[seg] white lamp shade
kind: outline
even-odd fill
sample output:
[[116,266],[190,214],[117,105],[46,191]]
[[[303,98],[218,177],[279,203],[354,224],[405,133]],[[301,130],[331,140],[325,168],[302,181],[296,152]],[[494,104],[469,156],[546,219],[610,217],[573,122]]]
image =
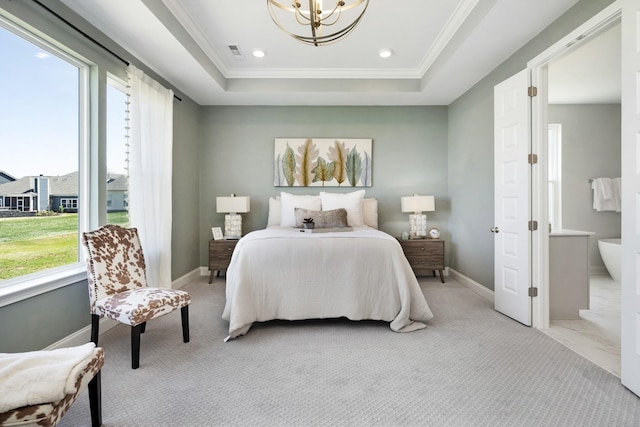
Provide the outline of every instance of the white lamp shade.
[[434,196],[425,196],[416,195],[412,196],[401,197],[401,212],[410,212],[417,213],[424,212],[435,211],[435,205]]
[[234,196],[230,197],[216,197],[216,209],[217,213],[245,213],[250,211],[250,197],[246,196]]

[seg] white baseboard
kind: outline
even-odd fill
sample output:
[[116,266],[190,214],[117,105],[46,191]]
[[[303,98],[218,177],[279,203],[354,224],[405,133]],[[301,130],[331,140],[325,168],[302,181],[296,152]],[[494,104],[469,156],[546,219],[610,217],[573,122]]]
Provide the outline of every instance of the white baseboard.
[[196,267],[195,269],[174,280],[172,283],[172,289],[179,289],[188,283],[192,281],[198,280],[201,275],[201,268]]
[[[77,346],[85,344],[91,341],[91,325],[87,325],[87,326],[67,336],[43,349],[45,350],[49,350],[61,348]],[[110,319],[103,319],[100,320],[99,333],[101,334],[120,324],[119,323]]]
[[[90,342],[91,338],[91,325],[88,325],[83,328],[46,347],[44,350],[49,350],[67,347],[78,346]],[[199,278],[201,274],[201,268],[197,268],[192,271],[180,277],[172,282],[172,289],[180,289],[186,284]],[[119,324],[118,322],[108,319],[101,318],[100,323],[100,335]]]
[[471,279],[457,271],[449,267],[449,274],[452,278],[483,298],[493,303],[494,301],[494,291],[489,289],[477,282]]

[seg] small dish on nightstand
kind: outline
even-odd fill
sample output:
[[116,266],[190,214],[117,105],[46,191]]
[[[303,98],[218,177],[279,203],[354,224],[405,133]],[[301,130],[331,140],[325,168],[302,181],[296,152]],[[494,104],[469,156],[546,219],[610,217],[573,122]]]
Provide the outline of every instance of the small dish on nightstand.
[[440,237],[440,233],[439,229],[434,227],[435,228],[431,228],[428,232],[429,237],[433,239],[437,239]]

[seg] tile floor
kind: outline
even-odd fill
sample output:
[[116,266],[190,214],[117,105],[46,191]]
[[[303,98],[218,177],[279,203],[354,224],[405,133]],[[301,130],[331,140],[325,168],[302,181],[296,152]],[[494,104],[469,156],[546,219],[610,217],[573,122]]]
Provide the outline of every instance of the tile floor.
[[591,275],[590,280],[590,310],[580,310],[580,320],[551,320],[550,328],[542,331],[579,354],[614,374],[620,378],[620,284],[612,280],[608,274],[602,275]]

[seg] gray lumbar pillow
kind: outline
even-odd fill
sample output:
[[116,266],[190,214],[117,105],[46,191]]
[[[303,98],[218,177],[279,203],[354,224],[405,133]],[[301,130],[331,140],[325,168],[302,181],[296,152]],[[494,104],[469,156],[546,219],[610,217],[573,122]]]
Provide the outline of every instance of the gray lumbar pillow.
[[348,226],[347,221],[347,211],[343,208],[325,211],[316,211],[299,208],[295,208],[296,227],[301,228],[305,218],[312,218],[316,228],[343,228]]

